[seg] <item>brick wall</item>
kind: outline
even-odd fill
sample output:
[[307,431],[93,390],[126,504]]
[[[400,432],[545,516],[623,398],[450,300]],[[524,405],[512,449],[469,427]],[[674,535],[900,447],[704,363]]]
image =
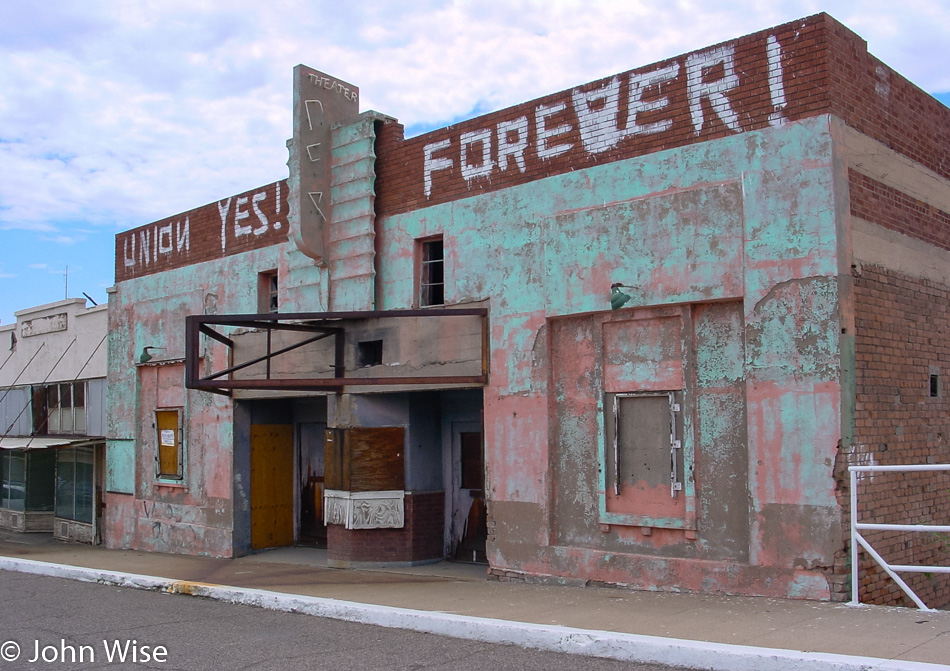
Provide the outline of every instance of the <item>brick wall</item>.
[[829,79],[832,92],[830,112],[844,120],[848,125],[868,135],[944,177],[950,178],[950,109],[869,54],[865,42],[841,24],[829,20],[827,34],[829,49]]
[[116,282],[227,256],[286,241],[289,233],[287,196],[289,191],[285,179],[145,225],[116,235],[115,260],[115,276]]
[[849,176],[852,215],[944,249],[950,250],[950,215],[930,205],[921,202],[895,189],[850,169]]
[[[869,54],[864,40],[828,15],[820,14],[524,103],[407,140],[399,123],[384,124],[377,143],[377,206],[379,215],[393,214],[490,191],[604,163],[710,140],[734,133],[767,128],[770,124],[827,114],[837,115],[851,126],[942,175],[950,177],[950,110]],[[734,52],[734,79],[726,79],[721,62],[704,71],[704,82],[722,81],[725,89],[720,99],[701,97],[702,125],[697,127],[691,104],[698,97],[689,85],[689,65],[698,55],[713,54],[722,47]],[[650,132],[623,132],[630,118],[632,83],[668,70],[671,77],[654,84],[644,82],[641,104],[656,103],[656,109],[640,108],[635,117],[640,126],[658,125]],[[522,164],[500,151],[503,136],[514,133],[519,119],[527,136]],[[547,138],[547,145],[564,146],[564,151],[544,158],[539,150],[538,128],[564,131]],[[425,147],[441,147],[430,156],[443,162],[429,172],[429,194],[426,187]],[[607,107],[607,90],[616,82],[616,116],[596,111],[597,106]],[[731,126],[720,115],[723,105],[736,113]],[[584,124],[582,109],[587,102],[594,112]],[[539,127],[539,110],[549,110],[562,108],[544,117]],[[463,164],[477,168],[466,178],[463,174]],[[487,141],[490,146],[487,155],[481,154]],[[493,165],[484,164],[485,155]]]
[[[825,49],[826,15],[817,15],[801,20],[530,101],[404,141],[401,125],[385,123],[377,144],[377,206],[379,214],[393,214],[600,164],[708,140],[738,132],[764,128],[783,119],[810,117],[829,108],[829,88]],[[729,89],[720,97],[700,97],[701,127],[697,128],[692,103],[698,98],[690,88],[690,66],[709,58],[710,67],[703,69],[704,82],[723,82]],[[436,156],[453,161],[453,166],[432,172],[431,194],[424,193],[424,154],[425,146],[446,143]],[[503,159],[499,150],[505,135],[515,134],[520,120],[527,137],[522,166],[511,154]],[[464,179],[462,166],[480,162],[487,132],[494,169],[477,179]],[[635,81],[642,85],[642,104],[656,104],[656,109],[640,108],[635,117],[641,129],[625,133],[630,118],[631,90]],[[539,122],[547,132],[562,128],[563,132],[548,137],[545,145],[566,147],[562,152],[544,158],[539,142]],[[733,79],[714,55],[721,47],[733,51]],[[606,92],[616,84],[616,115],[596,113],[606,107]],[[461,152],[465,133],[477,138],[466,146],[469,161],[462,161]],[[723,106],[736,114],[729,126]],[[588,104],[595,113],[586,115],[580,111]],[[658,77],[663,80],[651,84],[649,77]]]
[[348,530],[340,525],[329,525],[327,537],[328,557],[331,561],[395,563],[418,562],[444,558],[444,492],[425,492],[405,495],[405,526],[400,529],[366,529]]
[[[925,280],[915,279],[884,268],[865,266],[854,270],[856,376],[854,452],[841,458],[849,464],[872,465],[950,463],[950,341],[950,288]],[[860,520],[865,522],[907,524],[950,524],[950,473],[891,474],[879,473],[862,477],[858,484]],[[865,536],[890,564],[950,564],[950,535],[912,532],[872,532]],[[875,562],[862,553],[859,589],[863,603],[914,605]],[[950,575],[905,574],[901,575],[930,608],[950,605]],[[840,499],[848,517],[849,507],[846,468],[839,468]],[[937,396],[931,396],[931,378],[939,374]]]

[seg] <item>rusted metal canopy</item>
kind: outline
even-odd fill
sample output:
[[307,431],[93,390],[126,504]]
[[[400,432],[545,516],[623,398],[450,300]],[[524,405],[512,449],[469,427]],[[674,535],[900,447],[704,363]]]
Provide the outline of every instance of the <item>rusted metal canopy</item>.
[[[350,386],[369,387],[392,386],[482,386],[488,382],[488,311],[484,308],[432,308],[428,309],[348,312],[239,314],[233,315],[195,315],[186,317],[186,387],[230,396],[232,390],[303,391],[339,392]],[[477,319],[480,359],[477,374],[411,374],[412,368],[393,363],[378,368],[387,375],[368,375],[372,367],[347,367],[348,347],[356,348],[367,323],[403,319],[443,320],[436,323],[440,331],[452,332],[447,320]],[[311,371],[321,369],[320,364],[306,367],[299,373],[274,366],[276,359],[331,338],[333,347],[324,346],[320,351],[306,353],[309,363],[320,358],[326,373],[315,375]],[[229,350],[227,367],[201,375],[202,335],[226,346]],[[251,335],[263,353],[238,360],[236,339]],[[290,342],[275,343],[276,334],[301,334]],[[412,330],[404,332],[403,339],[411,339]],[[416,342],[415,347],[426,348],[426,343]],[[230,328],[233,332],[227,335],[221,331]],[[256,375],[247,374],[253,367]]]

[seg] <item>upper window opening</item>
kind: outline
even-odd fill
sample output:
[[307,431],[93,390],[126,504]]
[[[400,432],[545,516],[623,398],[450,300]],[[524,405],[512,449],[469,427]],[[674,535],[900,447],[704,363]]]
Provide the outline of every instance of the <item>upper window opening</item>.
[[420,291],[419,300],[420,306],[444,305],[444,256],[443,239],[441,238],[422,241],[421,246],[419,285]]
[[33,387],[32,396],[34,435],[63,434],[84,435],[86,430],[85,401],[85,382],[67,382]]
[[278,312],[279,304],[279,295],[278,274],[276,269],[259,273],[258,288],[258,312],[262,314],[265,313],[274,313]]

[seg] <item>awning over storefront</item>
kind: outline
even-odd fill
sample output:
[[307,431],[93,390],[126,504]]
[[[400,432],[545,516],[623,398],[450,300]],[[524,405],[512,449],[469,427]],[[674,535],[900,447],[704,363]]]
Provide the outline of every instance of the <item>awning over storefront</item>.
[[56,447],[77,446],[93,444],[104,442],[104,438],[89,438],[85,437],[81,438],[71,437],[4,437],[0,438],[0,449],[25,449],[32,450]]

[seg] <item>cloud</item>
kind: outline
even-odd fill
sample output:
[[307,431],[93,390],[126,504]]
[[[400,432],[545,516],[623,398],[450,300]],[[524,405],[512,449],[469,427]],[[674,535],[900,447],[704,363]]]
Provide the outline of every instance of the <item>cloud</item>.
[[[865,37],[872,52],[929,91],[950,91],[950,7],[941,1],[908,0],[898,5],[877,0],[861,2],[690,2],[516,0],[387,2],[380,0],[341,4],[327,0],[234,1],[226,5],[197,1],[129,2],[48,0],[41,3],[1,3],[0,16],[0,229],[30,231],[42,240],[75,245],[87,231],[123,230],[287,176],[285,140],[291,133],[292,66],[302,62],[350,81],[361,88],[362,107],[392,115],[414,131],[429,129],[663,59],[825,9]],[[69,228],[80,221],[82,231]]]
[[61,235],[49,236],[40,236],[40,239],[47,242],[52,242],[63,245],[74,245],[86,239],[86,235],[71,235],[59,234]]
[[82,270],[82,266],[78,265],[65,265],[58,267],[43,263],[34,263],[27,266],[29,269],[46,271],[47,273],[55,275],[63,275],[67,270],[68,267],[70,271],[75,272]]

